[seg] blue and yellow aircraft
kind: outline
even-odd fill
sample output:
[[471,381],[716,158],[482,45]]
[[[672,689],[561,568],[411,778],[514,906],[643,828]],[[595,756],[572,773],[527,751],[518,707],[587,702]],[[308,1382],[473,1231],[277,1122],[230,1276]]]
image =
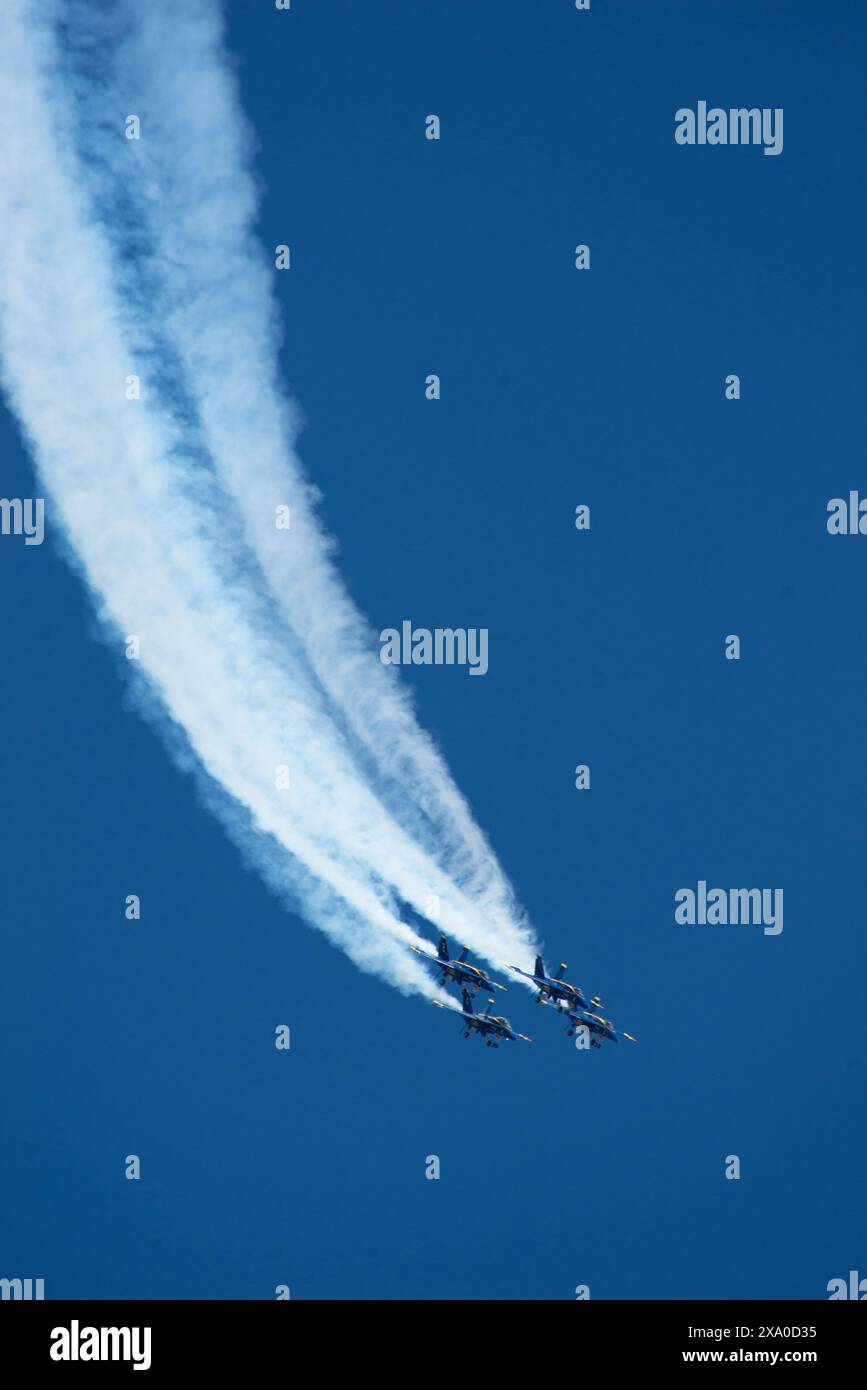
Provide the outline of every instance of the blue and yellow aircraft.
[[502,1039],[512,1041],[520,1039],[528,1042],[533,1041],[525,1035],[515,1032],[506,1018],[492,1015],[489,1010],[494,1001],[490,998],[485,1013],[479,1014],[474,1012],[471,998],[467,990],[463,988],[462,993],[463,1010],[452,1009],[438,1000],[431,1001],[437,1006],[459,1014],[462,1018],[463,1036],[467,1039],[472,1032],[477,1032],[485,1038],[485,1046],[497,1047]]
[[446,937],[441,934],[436,956],[415,946],[409,947],[413,952],[436,965],[441,972],[440,984],[445,985],[449,980],[468,989],[474,993],[483,986],[489,989],[495,987],[504,990],[504,986],[490,979],[483,969],[467,963],[468,948],[464,947],[459,957],[455,960],[450,959]]
[[598,1007],[602,1006],[602,1000],[597,996],[593,996],[588,1004],[581,989],[563,980],[562,973],[567,967],[565,962],[558,965],[558,973],[552,977],[546,975],[542,956],[538,955],[535,962],[534,973],[531,974],[514,965],[508,967],[529,979],[538,987],[539,992],[535,999],[537,1003],[552,1001],[559,1012],[563,1012],[563,1005],[579,1008],[588,1008],[592,1005]]
[[574,1036],[580,1026],[587,1028],[590,1034],[590,1043],[592,1047],[600,1048],[604,1039],[616,1042],[621,1038],[637,1041],[633,1036],[614,1027],[610,1020],[606,1020],[597,1015],[587,1011],[579,1010],[568,1010],[567,1015],[570,1020],[570,1025],[567,1031],[567,1036]]

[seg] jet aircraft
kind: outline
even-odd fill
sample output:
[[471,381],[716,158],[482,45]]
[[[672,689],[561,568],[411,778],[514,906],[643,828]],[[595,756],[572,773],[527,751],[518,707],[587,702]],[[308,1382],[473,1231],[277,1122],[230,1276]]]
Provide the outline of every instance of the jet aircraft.
[[464,947],[459,957],[450,960],[446,937],[441,934],[436,956],[415,946],[409,947],[413,952],[434,964],[441,973],[440,984],[444,985],[450,981],[469,989],[473,993],[483,986],[489,989],[495,987],[505,991],[505,986],[490,979],[486,972],[479,967],[467,963],[466,959],[468,948]]
[[[463,988],[462,993],[463,1010],[449,1010],[459,1014],[463,1021],[463,1037],[468,1038],[472,1032],[477,1032],[484,1037],[486,1046],[497,1047],[502,1039],[512,1041],[520,1039],[528,1042],[533,1041],[525,1035],[515,1032],[506,1018],[492,1015],[489,1011],[494,999],[489,999],[486,1010],[480,1014],[474,1012],[471,998],[467,990]],[[438,1000],[432,1000],[439,1007],[448,1009],[447,1005]]]
[[567,1036],[574,1036],[580,1026],[586,1027],[590,1033],[590,1046],[600,1048],[604,1039],[616,1042],[622,1037],[632,1041],[638,1041],[633,1036],[614,1027],[610,1020],[605,1020],[600,1016],[592,1013],[579,1010],[569,1010],[567,1014],[571,1024],[567,1030]]
[[533,975],[512,964],[509,968],[529,979],[538,987],[539,992],[536,998],[536,1003],[551,1001],[559,1011],[563,1012],[563,1005],[579,1008],[602,1007],[602,1000],[597,996],[593,996],[588,1004],[581,989],[565,981],[561,976],[567,967],[563,962],[558,967],[558,973],[552,977],[546,975],[542,955],[536,957]]

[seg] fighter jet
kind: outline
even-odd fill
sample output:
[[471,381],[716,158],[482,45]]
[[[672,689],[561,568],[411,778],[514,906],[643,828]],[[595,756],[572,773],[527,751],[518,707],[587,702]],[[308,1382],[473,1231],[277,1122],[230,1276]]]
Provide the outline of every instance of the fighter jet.
[[495,987],[505,990],[504,986],[490,979],[484,970],[466,962],[468,948],[464,947],[459,957],[453,960],[449,956],[448,945],[445,936],[441,934],[436,956],[415,946],[409,947],[413,952],[436,965],[437,969],[441,971],[440,984],[444,985],[450,981],[467,988],[473,993],[483,986],[487,988]]
[[[489,1008],[494,1002],[492,998],[488,1000],[488,1005],[484,1013],[478,1014],[474,1012],[471,998],[467,990],[463,988],[462,993],[463,1010],[451,1009],[462,1017],[463,1037],[468,1038],[472,1032],[477,1032],[485,1038],[485,1045],[489,1047],[497,1047],[502,1039],[513,1041],[520,1039],[529,1042],[533,1041],[525,1035],[515,1032],[506,1018],[492,1015]],[[447,1005],[438,1000],[431,1001],[439,1007],[448,1009]]]
[[570,1020],[570,1025],[566,1032],[569,1037],[574,1036],[580,1026],[587,1028],[590,1034],[590,1047],[600,1048],[604,1039],[616,1042],[621,1038],[637,1041],[633,1036],[614,1027],[610,1020],[605,1020],[600,1016],[589,1012],[578,1010],[568,1010],[567,1015]]
[[551,1001],[560,1012],[564,1011],[563,1006],[580,1008],[601,1007],[603,1003],[598,996],[594,996],[587,1003],[581,989],[563,980],[562,974],[568,966],[562,962],[558,967],[558,973],[552,977],[546,975],[542,956],[538,955],[535,962],[534,973],[531,974],[514,965],[508,967],[530,980],[540,989],[535,1001],[538,1003]]

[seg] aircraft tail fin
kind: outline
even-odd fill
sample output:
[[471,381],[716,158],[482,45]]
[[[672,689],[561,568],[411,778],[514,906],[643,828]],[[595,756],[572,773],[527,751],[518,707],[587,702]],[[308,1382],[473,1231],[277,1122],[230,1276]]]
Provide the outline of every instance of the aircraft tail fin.
[[534,968],[534,974],[540,978],[545,978],[545,970],[542,955],[537,955]]
[[463,1008],[466,1013],[471,1014],[474,1012],[471,997],[467,990],[463,988],[462,993],[462,1000]]
[[468,954],[468,947],[464,946],[460,954],[457,958],[458,962],[461,963],[465,962]]
[[556,974],[552,977],[558,980],[562,980],[566,969],[568,968],[566,962],[561,962],[558,967]]
[[438,958],[445,962],[449,962],[449,955],[447,941],[445,936],[441,935],[438,945]]

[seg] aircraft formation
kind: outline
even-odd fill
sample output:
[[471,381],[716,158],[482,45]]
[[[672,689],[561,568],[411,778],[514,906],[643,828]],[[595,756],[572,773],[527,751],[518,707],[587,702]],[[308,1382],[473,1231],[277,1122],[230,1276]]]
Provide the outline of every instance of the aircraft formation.
[[[491,979],[485,970],[468,962],[468,948],[464,947],[457,958],[451,958],[445,935],[439,939],[436,955],[414,946],[409,949],[434,965],[440,986],[456,985],[460,990],[462,1007],[450,1006],[439,1000],[432,1001],[436,1006],[458,1014],[462,1020],[463,1037],[467,1038],[476,1033],[483,1037],[487,1047],[498,1047],[501,1041],[533,1040],[513,1029],[507,1017],[492,1014],[493,997],[488,998],[485,1010],[479,1013],[474,1007],[473,997],[481,988],[505,990],[505,986]],[[531,981],[537,990],[536,1003],[550,1005],[568,1020],[567,1036],[574,1037],[580,1028],[586,1030],[591,1048],[601,1048],[603,1041],[617,1042],[621,1038],[636,1041],[631,1035],[615,1028],[612,1022],[601,1015],[602,1001],[596,994],[587,1001],[581,989],[562,978],[567,964],[561,963],[553,977],[546,974],[543,959],[539,954],[532,974],[514,965],[507,967]]]

